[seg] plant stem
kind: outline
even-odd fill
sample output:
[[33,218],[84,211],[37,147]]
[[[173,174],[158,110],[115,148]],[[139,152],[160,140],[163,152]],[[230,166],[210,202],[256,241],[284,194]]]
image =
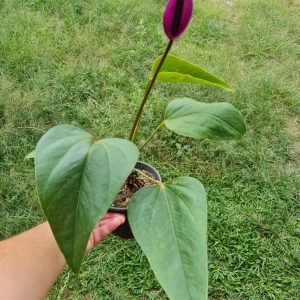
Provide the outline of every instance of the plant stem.
[[140,118],[143,111],[144,106],[147,100],[155,82],[161,68],[170,50],[173,43],[174,42],[170,40],[166,48],[157,68],[150,82],[147,86],[146,93],[145,91],[144,97],[139,108],[135,118],[134,123],[131,130],[129,138],[130,141],[134,142],[136,137],[137,132]]
[[148,138],[140,148],[139,151],[141,151],[148,143],[154,136],[159,129],[164,125],[164,121],[162,121],[159,125]]
[[138,172],[140,174],[146,178],[157,184],[161,186],[163,186],[163,183],[162,182],[155,179],[147,175],[140,170],[135,168],[134,167],[134,171]]

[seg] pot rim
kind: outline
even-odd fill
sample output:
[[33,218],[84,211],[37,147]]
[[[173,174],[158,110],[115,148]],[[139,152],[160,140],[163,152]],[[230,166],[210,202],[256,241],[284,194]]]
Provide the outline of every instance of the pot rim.
[[[157,175],[156,181],[157,180],[161,182],[162,182],[162,179],[159,173],[156,168],[155,168],[151,165],[142,161],[137,161],[136,164],[141,164],[146,166],[154,171],[155,175]],[[114,207],[110,206],[109,211],[114,212],[127,212],[128,208],[122,208]],[[136,167],[136,168],[140,169],[137,167]]]

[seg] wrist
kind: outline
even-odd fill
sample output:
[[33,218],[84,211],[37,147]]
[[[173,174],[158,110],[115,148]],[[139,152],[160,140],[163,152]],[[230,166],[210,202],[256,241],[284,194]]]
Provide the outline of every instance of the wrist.
[[50,226],[48,222],[44,222],[36,227],[36,230],[39,231],[39,234],[35,233],[36,235],[40,237],[38,243],[40,243],[40,249],[44,249],[42,250],[45,256],[46,255],[47,255],[53,258],[51,259],[57,262],[57,266],[60,266],[62,269],[66,262],[66,261],[56,241]]

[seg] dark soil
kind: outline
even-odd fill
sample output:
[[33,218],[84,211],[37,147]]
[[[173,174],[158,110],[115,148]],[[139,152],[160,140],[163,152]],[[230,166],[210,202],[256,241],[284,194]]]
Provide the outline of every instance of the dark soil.
[[[153,185],[154,183],[150,179],[135,171],[133,171],[129,176],[124,184],[121,189],[115,201],[113,202],[112,207],[123,208],[127,208],[130,200],[134,193],[135,193],[140,189],[146,186]],[[145,170],[141,171],[146,175],[154,179],[155,179],[153,175],[149,172]]]

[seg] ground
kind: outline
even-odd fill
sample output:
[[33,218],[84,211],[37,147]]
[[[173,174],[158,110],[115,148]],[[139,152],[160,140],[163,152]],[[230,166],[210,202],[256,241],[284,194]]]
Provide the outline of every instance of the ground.
[[[299,299],[300,273],[299,132],[299,20],[297,16],[299,0],[242,0],[228,1],[218,0],[204,1],[195,4],[195,11],[191,25],[185,35],[175,43],[172,53],[201,66],[218,75],[234,87],[233,93],[191,84],[187,85],[158,83],[146,107],[139,143],[158,125],[168,101],[185,95],[202,102],[231,102],[242,112],[247,124],[247,134],[239,142],[195,141],[162,130],[141,155],[141,159],[155,165],[165,180],[186,174],[197,178],[207,187],[209,215],[208,229],[209,255],[209,299],[290,299]],[[102,137],[127,137],[153,61],[163,50],[167,42],[161,26],[161,17],[166,1],[72,0],[0,0],[0,240],[16,234],[44,220],[35,191],[33,162],[24,159],[47,129],[56,124],[69,123],[83,128]],[[110,236],[86,256],[80,276],[73,275],[67,267],[47,299],[167,299],[155,278],[144,256],[135,241],[126,241]]]

